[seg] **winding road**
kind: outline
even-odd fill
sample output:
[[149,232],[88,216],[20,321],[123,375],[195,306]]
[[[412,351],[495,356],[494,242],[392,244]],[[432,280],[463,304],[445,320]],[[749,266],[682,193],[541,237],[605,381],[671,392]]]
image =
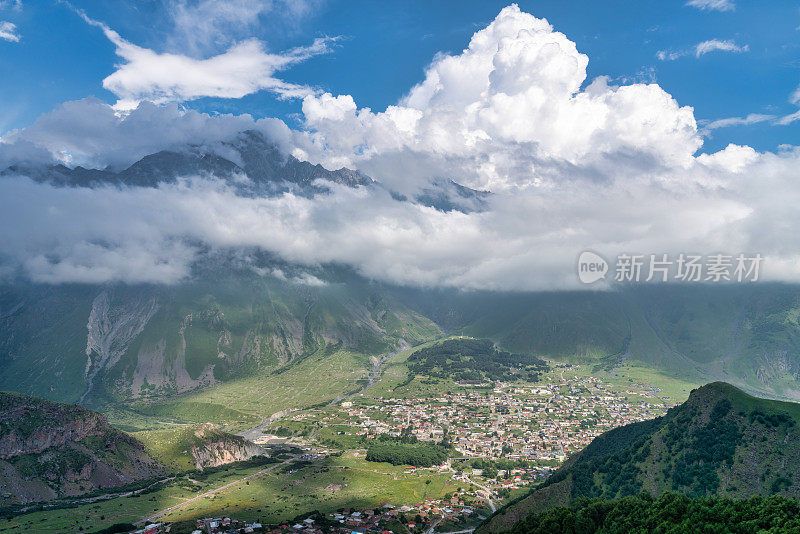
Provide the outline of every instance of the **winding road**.
[[[487,487],[479,484],[471,479],[468,475],[464,474],[464,480],[482,490],[485,494],[484,500],[486,501],[490,508],[493,513],[496,511],[496,506],[491,498],[491,490]],[[455,471],[452,467],[448,461],[448,468],[450,471],[455,473]]]

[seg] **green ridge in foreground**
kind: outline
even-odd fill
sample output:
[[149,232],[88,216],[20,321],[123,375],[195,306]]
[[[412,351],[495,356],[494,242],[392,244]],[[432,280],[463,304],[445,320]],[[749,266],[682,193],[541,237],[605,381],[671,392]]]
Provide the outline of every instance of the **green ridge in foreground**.
[[666,493],[657,499],[646,494],[610,501],[598,499],[586,501],[570,508],[561,507],[530,515],[510,531],[515,534],[586,534],[601,533],[612,534],[679,533],[722,532],[734,534],[769,533],[792,533],[800,531],[800,501],[779,496],[773,496],[768,498],[756,497],[740,500],[717,498],[691,499],[682,494]]
[[480,531],[501,532],[511,530],[528,516],[592,499],[615,500],[643,493],[657,498],[673,491],[697,499],[720,497],[738,499],[779,495],[790,498],[800,498],[800,404],[754,398],[727,383],[714,382],[692,391],[686,402],[669,410],[666,416],[617,428],[603,434],[570,459],[541,486],[522,498],[503,507],[481,527]]

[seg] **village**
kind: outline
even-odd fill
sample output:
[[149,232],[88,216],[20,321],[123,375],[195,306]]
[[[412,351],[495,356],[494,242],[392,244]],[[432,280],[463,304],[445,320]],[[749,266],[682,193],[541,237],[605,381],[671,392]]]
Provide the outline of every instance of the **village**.
[[[336,449],[348,448],[355,457],[365,459],[367,445],[381,439],[407,437],[420,444],[446,443],[451,453],[442,463],[428,466],[402,465],[403,473],[414,476],[446,475],[459,485],[459,492],[438,498],[424,498],[418,502],[396,502],[373,509],[344,508],[332,513],[309,512],[278,524],[242,521],[230,517],[198,518],[191,534],[269,532],[274,534],[369,533],[419,534],[424,532],[468,530],[481,522],[506,500],[518,496],[545,479],[570,455],[582,449],[599,435],[613,428],[663,415],[674,403],[649,384],[631,381],[623,386],[610,384],[588,374],[564,372],[563,368],[548,374],[538,383],[510,383],[479,381],[462,381],[432,395],[413,397],[379,397],[358,396],[329,407],[292,414],[272,428],[293,428],[297,434],[292,443],[328,447],[303,454],[299,459],[308,462],[323,460]],[[139,530],[136,534],[176,533],[170,524],[153,524]],[[336,447],[322,436],[334,436],[350,443],[347,447]]]
[[[472,528],[486,518],[490,511],[484,507],[467,505],[456,495],[449,500],[429,499],[422,503],[411,505],[384,505],[377,509],[355,509],[345,508],[333,513],[323,514],[316,512],[299,516],[293,520],[271,525],[263,525],[258,522],[244,521],[229,517],[198,518],[190,534],[246,534],[257,532],[276,534],[364,534],[368,533],[393,534],[419,534],[440,525],[457,529]],[[178,525],[166,523],[153,523],[131,533],[132,534],[180,534]]]
[[[422,442],[442,442],[445,438],[457,453],[436,469],[452,471],[455,478],[472,483],[477,477],[488,494],[504,496],[503,490],[514,490],[546,477],[570,455],[582,449],[599,435],[613,428],[663,415],[674,403],[649,384],[632,382],[623,388],[610,386],[594,376],[573,375],[565,378],[563,372],[547,377],[547,381],[538,384],[461,382],[455,390],[427,397],[358,399],[340,403],[339,413],[321,416],[318,420],[323,427],[330,424],[349,427],[338,433],[370,439],[383,435],[399,437],[405,429]],[[313,415],[306,413],[293,416],[294,421],[309,420]],[[418,469],[410,465],[406,471],[413,472]]]

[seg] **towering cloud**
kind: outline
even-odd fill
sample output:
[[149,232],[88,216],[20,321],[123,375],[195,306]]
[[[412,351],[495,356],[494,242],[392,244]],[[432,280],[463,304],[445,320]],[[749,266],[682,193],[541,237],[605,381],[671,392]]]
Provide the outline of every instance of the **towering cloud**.
[[[404,150],[436,157],[466,158],[479,172],[471,182],[482,187],[522,184],[538,180],[535,166],[524,163],[543,160],[586,165],[606,157],[634,153],[670,165],[686,165],[701,144],[691,107],[680,107],[674,99],[656,84],[638,84],[616,87],[601,77],[584,87],[588,57],[578,52],[575,44],[545,21],[523,12],[515,5],[505,8],[489,26],[473,35],[468,47],[459,55],[437,57],[427,70],[424,80],[412,89],[399,104],[377,114],[367,109],[358,110],[350,96],[310,95],[304,99],[303,109],[313,144],[324,148],[324,158],[331,162],[366,162]],[[514,165],[514,171],[498,167]]]

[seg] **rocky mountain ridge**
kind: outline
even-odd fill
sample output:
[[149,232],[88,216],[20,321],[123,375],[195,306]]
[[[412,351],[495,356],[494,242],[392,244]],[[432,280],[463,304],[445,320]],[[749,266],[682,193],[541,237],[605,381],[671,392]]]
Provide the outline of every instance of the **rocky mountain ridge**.
[[[93,169],[80,166],[70,167],[63,164],[35,165],[13,165],[0,171],[0,177],[20,175],[59,187],[98,187],[110,185],[120,187],[157,187],[162,184],[170,184],[184,178],[200,177],[221,180],[240,196],[253,197],[275,196],[287,193],[308,197],[329,193],[334,184],[347,187],[373,187],[386,190],[384,185],[363,173],[347,168],[329,170],[321,165],[299,160],[291,154],[285,154],[260,131],[246,130],[229,139],[210,146],[187,145],[174,147],[147,155],[124,169]],[[443,211],[461,211],[466,213],[485,209],[490,193],[469,188],[450,179],[438,178],[423,186],[412,197],[414,202]],[[395,200],[403,202],[410,201],[407,196],[388,191]]]
[[65,402],[96,403],[163,397],[206,387],[246,373],[272,373],[294,361],[320,351],[348,350],[372,354],[390,351],[401,339],[409,341],[426,339],[440,332],[436,326],[377,287],[349,275],[326,274],[317,284],[304,284],[286,267],[278,274],[269,274],[276,267],[236,267],[226,263],[199,273],[196,280],[179,286],[41,286],[17,285],[0,289],[0,343],[0,388],[13,389]]
[[0,392],[0,505],[7,506],[74,496],[145,480],[162,475],[165,471],[164,467],[148,455],[140,442],[107,424],[105,416],[76,406],[60,404],[15,393]]
[[173,183],[179,178],[192,176],[211,177],[223,180],[236,189],[239,194],[247,196],[270,196],[289,191],[304,195],[312,195],[329,191],[324,185],[318,184],[316,180],[353,187],[370,185],[375,182],[365,175],[346,168],[330,171],[321,166],[298,160],[293,155],[285,155],[259,131],[246,130],[229,140],[214,146],[186,145],[148,155],[122,170],[104,169],[89,169],[79,166],[72,168],[59,164],[40,167],[32,166],[12,166],[0,173],[7,175],[20,174],[41,181],[64,187],[95,187],[107,184],[132,187],[155,187],[163,183]]

